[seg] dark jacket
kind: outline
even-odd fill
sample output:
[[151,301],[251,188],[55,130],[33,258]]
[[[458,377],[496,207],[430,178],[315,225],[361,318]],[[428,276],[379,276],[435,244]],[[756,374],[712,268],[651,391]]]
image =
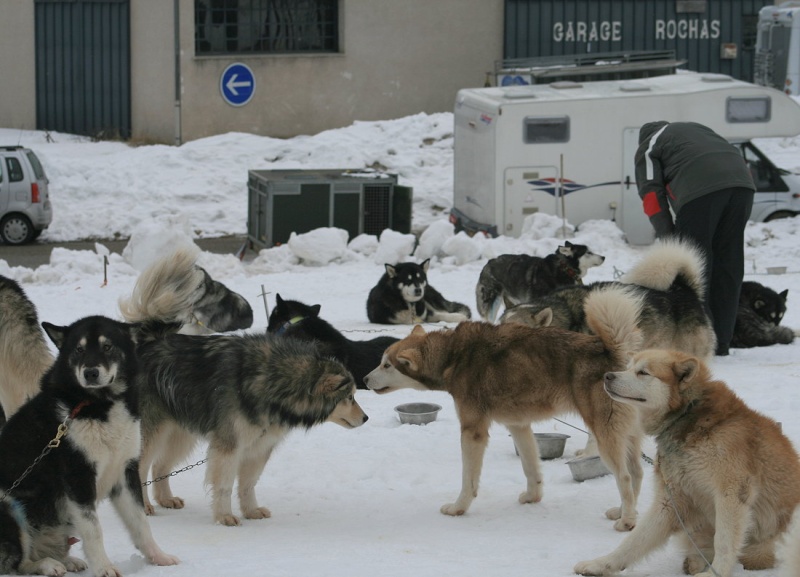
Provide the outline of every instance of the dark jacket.
[[733,145],[706,126],[691,122],[674,122],[659,121],[646,124],[639,131],[639,145],[635,157],[636,180],[646,213],[659,237],[669,234],[675,227],[668,207],[671,206],[676,215],[685,204],[706,194],[724,189],[734,188],[755,189],[751,175],[740,151]]

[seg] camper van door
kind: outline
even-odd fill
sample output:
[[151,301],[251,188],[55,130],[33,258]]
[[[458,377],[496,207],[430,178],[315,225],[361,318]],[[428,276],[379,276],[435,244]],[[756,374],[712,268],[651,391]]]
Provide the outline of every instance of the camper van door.
[[635,128],[625,128],[623,134],[622,174],[621,183],[621,205],[618,209],[617,219],[619,228],[625,233],[627,241],[633,245],[648,245],[653,243],[655,238],[655,231],[644,212],[641,199],[638,193],[635,174],[635,154],[638,147],[638,141],[639,127]]
[[560,208],[560,195],[561,191],[557,166],[530,166],[528,167],[509,167],[504,170],[504,216],[505,228],[500,234],[518,237],[523,231],[524,220],[527,216],[540,211],[545,213],[564,217]]

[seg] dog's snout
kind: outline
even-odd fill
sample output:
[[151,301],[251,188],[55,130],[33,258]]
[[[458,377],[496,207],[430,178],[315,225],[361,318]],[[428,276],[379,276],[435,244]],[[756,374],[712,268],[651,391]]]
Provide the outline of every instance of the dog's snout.
[[606,372],[604,376],[604,381],[605,383],[609,383],[613,382],[616,378],[616,374],[612,372]]
[[417,296],[421,296],[423,293],[421,288],[420,287],[416,287],[414,290],[414,295]]
[[366,414],[364,414],[363,417],[362,424],[367,422],[369,420],[369,416]]
[[99,378],[100,373],[99,368],[95,367],[91,367],[89,368],[85,368],[83,372],[84,377],[87,382],[97,382]]

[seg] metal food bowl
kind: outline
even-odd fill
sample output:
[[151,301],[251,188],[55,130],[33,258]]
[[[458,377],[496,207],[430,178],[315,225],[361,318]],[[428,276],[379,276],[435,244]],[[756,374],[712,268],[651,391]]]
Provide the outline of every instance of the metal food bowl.
[[[535,438],[538,446],[539,454],[540,459],[544,460],[555,459],[562,456],[565,450],[566,440],[571,437],[565,434],[557,433],[534,433]],[[515,443],[515,450],[518,457],[520,455]]]
[[768,274],[782,274],[786,273],[787,268],[784,266],[776,266],[772,267],[767,267],[766,270]]
[[610,474],[609,470],[602,461],[599,456],[590,456],[588,457],[580,457],[567,462],[571,471],[574,480],[579,482],[590,479]]
[[429,423],[435,421],[439,412],[442,408],[439,404],[421,402],[409,403],[396,406],[395,409],[402,424],[415,424],[420,425]]

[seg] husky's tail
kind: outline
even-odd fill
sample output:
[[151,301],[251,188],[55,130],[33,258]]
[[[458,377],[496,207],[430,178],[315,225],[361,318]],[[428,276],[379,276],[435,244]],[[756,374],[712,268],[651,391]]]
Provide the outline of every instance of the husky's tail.
[[605,346],[617,358],[621,365],[625,364],[630,357],[641,348],[643,341],[643,336],[637,325],[643,306],[643,298],[632,289],[624,286],[614,285],[589,292],[584,307],[587,323],[592,332],[601,338]]
[[666,291],[680,277],[698,297],[701,301],[705,301],[705,258],[701,249],[689,241],[677,239],[667,239],[654,244],[637,264],[621,278],[621,283],[634,284],[655,290]]
[[188,324],[192,319],[193,307],[203,295],[205,290],[205,276],[203,271],[195,265],[196,255],[185,249],[179,249],[170,255],[157,261],[142,272],[136,282],[131,296],[127,299],[120,299],[119,306],[122,316],[129,322],[159,321],[166,323],[175,323]]

